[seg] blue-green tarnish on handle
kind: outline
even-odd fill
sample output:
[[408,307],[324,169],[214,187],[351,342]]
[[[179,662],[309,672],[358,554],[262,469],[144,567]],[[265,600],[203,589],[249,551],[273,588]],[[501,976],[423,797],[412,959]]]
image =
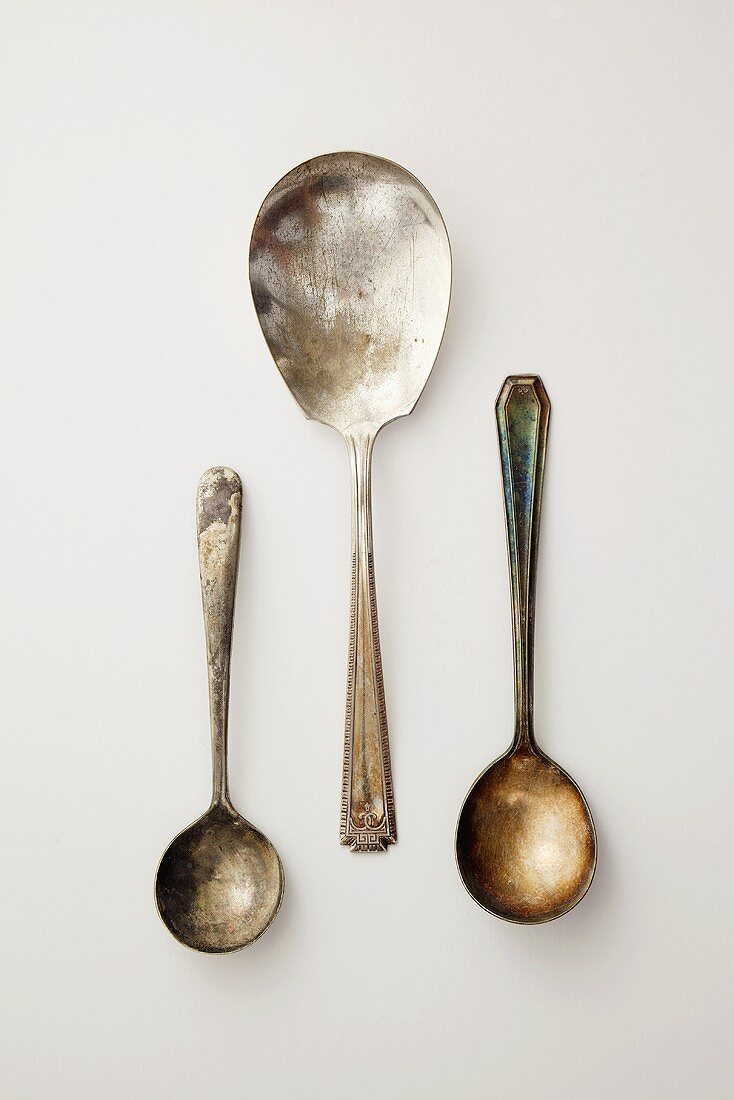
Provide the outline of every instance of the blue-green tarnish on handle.
[[541,379],[537,376],[510,376],[506,380],[497,399],[496,412],[503,481],[512,607],[515,690],[515,731],[513,747],[524,746],[531,750],[535,748],[533,721],[533,687],[535,598],[539,526],[550,403]]

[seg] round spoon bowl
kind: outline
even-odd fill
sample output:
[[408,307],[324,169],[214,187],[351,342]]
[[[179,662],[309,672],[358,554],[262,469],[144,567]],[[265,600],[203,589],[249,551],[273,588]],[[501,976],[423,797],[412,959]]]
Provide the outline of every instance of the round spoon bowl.
[[185,945],[202,952],[223,953],[237,951],[251,944],[266,930],[278,912],[283,893],[284,877],[278,854],[270,842],[233,809],[223,805],[216,805],[176,837],[163,855],[157,872],[155,894],[160,916],[173,935]]
[[596,840],[593,822],[584,796],[573,780],[557,765],[535,749],[523,748],[505,755],[484,771],[471,789],[462,808],[457,829],[456,850],[459,873],[468,892],[487,911],[506,920],[526,924],[543,923],[565,914],[583,898],[591,883],[596,865]]

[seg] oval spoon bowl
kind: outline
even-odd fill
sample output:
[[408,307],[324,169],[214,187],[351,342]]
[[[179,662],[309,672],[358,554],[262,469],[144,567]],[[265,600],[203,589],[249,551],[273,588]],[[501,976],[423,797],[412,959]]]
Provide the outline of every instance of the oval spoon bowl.
[[457,866],[466,890],[485,910],[505,920],[527,924],[542,923],[564,915],[581,900],[591,885],[596,865],[596,835],[591,815],[579,786],[558,765],[537,751],[507,753],[483,772],[467,795],[458,820],[456,843]]
[[423,390],[439,350],[448,316],[451,282],[451,254],[447,232],[438,207],[425,187],[403,167],[382,157],[356,152],[338,152],[318,156],[292,169],[269,191],[257,215],[251,239],[249,266],[252,293],[258,319],[272,355],[288,387],[306,416],[343,431],[355,424],[371,424],[375,429],[411,412]]

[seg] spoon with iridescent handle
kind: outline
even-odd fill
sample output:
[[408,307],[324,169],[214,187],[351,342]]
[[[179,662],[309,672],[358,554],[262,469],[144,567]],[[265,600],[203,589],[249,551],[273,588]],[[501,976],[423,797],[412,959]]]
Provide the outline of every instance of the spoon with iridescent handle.
[[336,428],[345,438],[350,462],[353,507],[351,611],[340,840],[354,851],[382,851],[397,838],[373,563],[371,505],[371,461],[375,437],[387,423],[411,413],[430,374],[443,335],[450,299],[451,261],[447,232],[435,202],[417,179],[394,162],[361,153],[343,152],[318,157],[293,169],[268,193],[256,218],[250,249],[250,276],[253,298],[261,328],[278,368],[306,417]]
[[497,400],[496,411],[502,468],[511,587],[515,681],[515,733],[511,748],[480,775],[467,796],[459,817],[456,839],[456,857],[461,878],[470,895],[487,911],[506,920],[526,924],[542,923],[565,914],[582,899],[592,882],[596,861],[596,835],[590,811],[581,790],[571,777],[537,747],[533,723],[533,666],[536,572],[540,513],[550,402],[538,376],[508,377]]
[[197,493],[197,534],[207,652],[212,743],[213,795],[208,811],[173,840],[161,859],[156,878],[155,893],[159,914],[173,935],[187,946],[206,953],[230,953],[250,945],[269,927],[281,904],[284,882],[282,866],[274,846],[235,810],[229,795],[227,769],[228,712],[233,621],[240,538],[242,488],[239,476],[229,468],[212,468],[202,476]]

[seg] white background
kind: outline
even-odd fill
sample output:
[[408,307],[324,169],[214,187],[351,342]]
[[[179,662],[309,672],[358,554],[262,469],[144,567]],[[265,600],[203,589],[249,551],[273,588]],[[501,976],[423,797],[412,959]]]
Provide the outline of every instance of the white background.
[[[734,6],[713,0],[593,2],[139,2],[2,0],[0,35],[2,471],[2,869],[3,1096],[10,1100],[237,1097],[360,1100],[462,1097],[725,1098],[734,1090],[731,1043],[724,1019],[734,977],[731,944],[733,735],[731,713],[734,162]],[[311,155],[343,148],[371,151],[402,162],[426,184],[444,213],[454,252],[454,295],[444,347],[418,409],[379,437],[374,472],[376,563],[400,843],[383,856],[355,856],[337,844],[349,573],[349,488],[345,448],[337,434],[303,419],[269,358],[249,297],[246,261],[250,229],[261,199],[282,173]],[[600,844],[598,875],[586,900],[568,917],[541,927],[512,927],[487,915],[466,896],[453,865],[454,821],[467,788],[512,736],[510,616],[493,403],[505,374],[540,372],[553,401],[539,570],[537,701],[538,740],[580,782],[595,815]],[[193,509],[198,475],[218,463],[241,471],[246,497],[234,658],[230,777],[235,804],[275,842],[287,870],[286,900],[273,928],[251,949],[231,957],[203,957],[178,945],[155,915],[151,885],[166,843],[209,803],[209,732]]]

